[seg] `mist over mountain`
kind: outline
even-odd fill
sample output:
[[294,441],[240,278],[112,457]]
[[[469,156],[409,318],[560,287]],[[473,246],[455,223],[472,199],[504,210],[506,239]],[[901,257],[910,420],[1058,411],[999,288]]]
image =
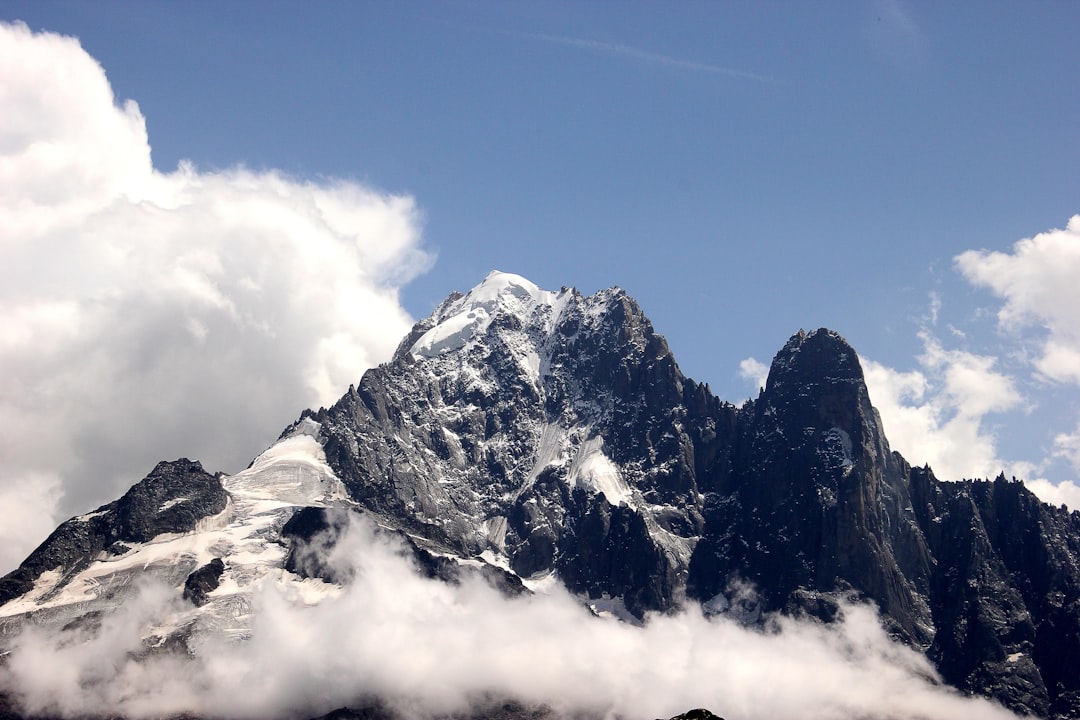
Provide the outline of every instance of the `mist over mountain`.
[[0,686],[12,717],[314,717],[346,708],[359,717],[668,717],[697,706],[731,718],[1080,716],[1080,514],[1045,505],[1015,479],[943,481],[892,451],[868,393],[858,355],[838,333],[825,329],[795,333],[775,356],[760,396],[736,407],[682,374],[666,342],[631,297],[616,287],[585,297],[572,288],[545,291],[519,276],[494,271],[466,294],[453,294],[404,338],[391,361],[369,371],[332,406],[304,411],[247,469],[232,476],[211,473],[190,459],[161,463],[119,500],[65,522],[0,585]]

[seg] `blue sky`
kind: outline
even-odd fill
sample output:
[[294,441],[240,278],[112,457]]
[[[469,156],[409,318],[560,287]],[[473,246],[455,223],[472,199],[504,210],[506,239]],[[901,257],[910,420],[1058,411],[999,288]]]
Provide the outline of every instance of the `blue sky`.
[[[392,336],[407,320],[427,315],[451,290],[467,290],[493,268],[522,274],[546,289],[570,284],[587,293],[616,284],[633,294],[670,344],[684,372],[735,403],[756,393],[755,373],[797,329],[827,326],[841,332],[873,367],[872,397],[882,409],[890,439],[908,458],[972,477],[1000,468],[1060,484],[1080,477],[1080,339],[1080,293],[1068,279],[1080,233],[1065,229],[1080,207],[1080,43],[1080,4],[1068,2],[601,3],[503,2],[382,3],[0,2],[0,20],[77,38],[85,54],[99,62],[118,103],[136,101],[158,177],[220,180],[240,166],[261,179],[274,173],[297,186],[348,186],[411,202],[405,234],[386,244],[395,260],[360,275],[400,305],[403,321],[378,325]],[[50,506],[55,516],[116,489],[104,480],[80,495],[64,478],[100,458],[74,441]],[[25,295],[7,291],[8,312],[52,296],[27,281]],[[315,336],[324,349],[365,343],[342,330]],[[252,457],[261,447],[211,445],[209,457]],[[186,317],[191,338],[214,338],[212,317]],[[206,438],[184,430],[193,449],[161,447],[163,455],[198,454]],[[1027,262],[1014,243],[1041,235],[1036,262]],[[295,410],[331,391],[282,393]],[[279,428],[296,413],[279,408],[261,413],[266,426]],[[78,308],[115,283],[110,280],[68,298]],[[969,457],[933,454],[949,443],[971,445]],[[53,367],[25,353],[5,363]],[[284,363],[264,384],[284,383]],[[124,446],[120,434],[109,441],[110,457]],[[31,387],[51,388],[45,373]],[[363,361],[386,359],[373,348]],[[53,257],[42,243],[41,264]]]
[[730,352],[768,357],[799,326],[835,326],[864,353],[900,365],[915,341],[911,318],[926,313],[928,291],[938,289],[949,306],[968,313],[974,298],[952,278],[951,257],[969,248],[1004,249],[1022,237],[1063,225],[1079,209],[1077,52],[1072,34],[1080,15],[1076,4],[853,3],[663,4],[448,3],[277,4],[39,3],[6,6],[4,16],[77,37],[103,65],[118,97],[136,99],[147,119],[156,168],[170,171],[184,157],[201,167],[277,168],[302,177],[343,176],[415,197],[425,213],[425,244],[439,256],[434,270],[403,288],[405,307],[420,317],[452,289],[468,289],[493,266],[519,272],[545,287],[573,285],[587,292],[618,283],[639,299],[676,349],[685,371],[735,395]]

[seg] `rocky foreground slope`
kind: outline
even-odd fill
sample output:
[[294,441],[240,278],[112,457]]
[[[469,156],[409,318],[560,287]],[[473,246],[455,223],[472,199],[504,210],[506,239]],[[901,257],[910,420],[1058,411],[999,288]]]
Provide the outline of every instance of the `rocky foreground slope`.
[[985,695],[1016,711],[1044,717],[1080,718],[1080,514],[1045,505],[1014,479],[939,481],[928,467],[914,468],[890,449],[866,388],[857,354],[838,334],[825,329],[793,335],[773,360],[767,384],[756,399],[734,407],[681,373],[666,343],[632,299],[618,288],[585,297],[572,289],[546,292],[518,276],[495,272],[466,295],[453,295],[404,339],[391,362],[371,370],[332,407],[306,412],[250,468],[232,477],[207,474],[196,462],[163,463],[119,501],[65,523],[18,569],[0,581],[0,643],[28,623],[57,627],[93,624],[131,593],[135,578],[153,572],[186,599],[173,617],[147,633],[147,646],[195,650],[214,633],[242,640],[250,635],[250,590],[266,577],[284,578],[314,603],[347,581],[309,545],[332,546],[344,514],[360,510],[407,544],[424,573],[454,582],[464,573],[481,574],[507,594],[529,593],[559,581],[595,610],[634,622],[693,603],[752,625],[776,612],[834,622],[849,600],[872,601],[890,634],[927,655],[945,682],[967,693]]

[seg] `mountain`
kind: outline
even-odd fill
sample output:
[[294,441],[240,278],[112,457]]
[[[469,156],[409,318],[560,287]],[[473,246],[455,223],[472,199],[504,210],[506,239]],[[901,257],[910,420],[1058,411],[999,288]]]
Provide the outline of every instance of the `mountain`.
[[138,590],[138,578],[155,576],[184,600],[177,611],[142,634],[145,648],[193,653],[220,636],[243,641],[252,635],[252,590],[269,579],[286,584],[311,604],[333,596],[353,572],[329,560],[353,515],[372,518],[380,535],[394,538],[424,575],[455,584],[476,576],[510,596],[541,592],[559,582],[599,615],[613,615],[633,624],[698,602],[706,613],[764,626],[774,614],[837,623],[851,602],[872,602],[889,634],[928,657],[945,682],[965,693],[987,696],[1018,712],[1045,717],[1080,718],[1080,514],[1043,504],[1015,479],[942,481],[891,451],[854,350],[836,333],[825,329],[793,335],[773,360],[766,386],[757,398],[735,407],[681,373],[664,339],[628,295],[617,287],[584,297],[575,290],[543,291],[520,276],[494,272],[467,294],[453,294],[402,341],[391,361],[370,371],[332,407],[305,411],[249,468],[233,476],[213,475],[188,459],[160,465],[119,500],[62,524],[16,571],[0,580],[0,643],[11,642],[21,627],[92,628]]

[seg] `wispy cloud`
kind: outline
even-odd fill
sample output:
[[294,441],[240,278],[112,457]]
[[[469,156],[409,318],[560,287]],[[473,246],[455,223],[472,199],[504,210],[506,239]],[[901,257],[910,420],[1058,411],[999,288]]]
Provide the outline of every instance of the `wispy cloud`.
[[609,56],[627,59],[658,66],[693,72],[717,75],[758,82],[775,83],[776,79],[759,73],[658,53],[628,45],[581,37],[544,33],[528,32],[441,20],[430,20],[439,24],[473,32],[483,33],[523,39],[575,48]]
[[776,82],[773,78],[756,73],[688,59],[674,57],[626,45],[584,38],[536,33],[520,33],[519,35],[546,42],[589,50],[604,54],[631,59],[656,65],[696,72],[720,75],[762,82]]

